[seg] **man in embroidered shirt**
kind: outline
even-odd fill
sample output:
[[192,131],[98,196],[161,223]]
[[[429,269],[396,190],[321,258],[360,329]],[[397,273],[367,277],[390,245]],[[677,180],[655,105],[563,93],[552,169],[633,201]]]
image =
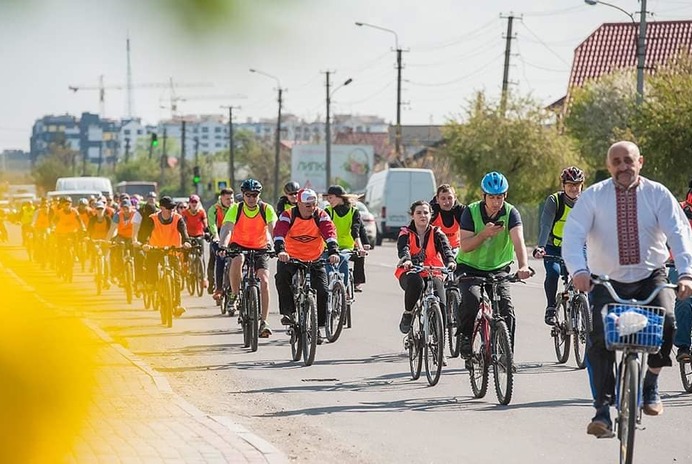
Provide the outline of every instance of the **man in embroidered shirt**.
[[[606,165],[612,177],[586,189],[568,217],[564,229],[563,258],[578,290],[591,292],[593,328],[587,350],[587,358],[596,414],[587,428],[587,433],[599,437],[612,436],[612,426],[609,409],[614,400],[614,370],[615,354],[605,348],[601,308],[613,300],[602,286],[592,287],[591,274],[609,276],[613,287],[622,298],[646,299],[656,286],[667,281],[664,264],[668,257],[667,242],[672,250],[676,265],[680,272],[678,298],[692,296],[692,233],[682,210],[673,195],[662,185],[639,175],[644,160],[635,143],[622,141],[612,145],[608,151]],[[643,385],[644,414],[657,415],[662,412],[662,403],[658,391],[658,375],[662,367],[671,365],[670,355],[674,331],[673,305],[674,293],[666,288],[650,303],[668,310],[664,325],[663,345],[661,351],[648,357],[648,366]],[[583,251],[585,244],[587,248],[586,258]]]

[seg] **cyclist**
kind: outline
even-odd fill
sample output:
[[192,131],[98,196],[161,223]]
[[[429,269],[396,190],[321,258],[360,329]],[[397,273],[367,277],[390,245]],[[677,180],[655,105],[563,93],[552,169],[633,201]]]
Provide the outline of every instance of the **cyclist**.
[[211,237],[209,259],[207,270],[207,275],[209,284],[208,288],[208,292],[218,296],[213,297],[220,302],[223,281],[224,259],[217,259],[219,237],[218,230],[222,225],[226,213],[234,201],[233,196],[233,189],[229,188],[225,188],[220,191],[217,202],[208,209],[207,213],[209,233]]
[[24,201],[18,215],[20,225],[21,223],[22,241],[22,245],[26,245],[27,240],[29,240],[29,235],[31,231],[32,227],[33,217],[34,219],[35,208],[31,201]]
[[44,241],[47,236],[49,229],[51,225],[49,204],[45,198],[42,198],[38,207],[35,212],[31,223],[36,235],[43,237]]
[[[533,252],[534,258],[539,259],[547,254],[553,256],[561,256],[561,248],[564,225],[567,218],[582,190],[584,181],[584,171],[574,166],[563,169],[561,176],[563,190],[552,194],[546,198],[541,216],[538,245]],[[544,318],[545,323],[551,326],[555,324],[557,303],[556,298],[559,279],[563,271],[561,263],[555,261],[547,260],[543,263],[547,273],[544,282],[544,287],[547,303]]]
[[461,217],[466,206],[458,202],[454,188],[448,184],[442,184],[437,188],[436,195],[430,203],[432,210],[431,224],[441,229],[445,234],[454,253],[458,252],[460,237],[460,231]]
[[[677,329],[675,335],[674,344],[678,349],[676,358],[678,362],[688,362],[692,361],[692,356],[690,352],[692,325],[692,297],[684,299],[677,299],[675,305],[675,317],[677,325]],[[686,217],[692,228],[692,178],[688,185],[689,190],[684,201],[680,202]],[[677,272],[671,272],[671,274],[675,274],[674,279],[677,283]]]
[[79,214],[83,224],[88,224],[90,218],[94,213],[88,205],[88,198],[80,198],[78,202],[77,210]]
[[60,208],[56,210],[52,218],[55,228],[54,230],[57,244],[61,247],[71,246],[74,242],[77,232],[86,230],[82,222],[76,209],[72,207],[72,201],[70,197],[63,197],[60,201]]
[[[606,349],[601,308],[613,300],[602,285],[592,289],[591,274],[608,275],[614,288],[622,298],[646,299],[657,285],[667,282],[664,264],[668,258],[666,238],[670,247],[680,274],[678,282],[678,298],[683,299],[692,295],[692,233],[682,210],[673,196],[664,186],[639,175],[643,162],[638,146],[632,142],[620,141],[610,146],[607,155],[606,166],[612,178],[596,183],[584,191],[567,219],[564,229],[563,256],[577,290],[591,293],[593,327],[587,347],[587,365],[594,397],[595,416],[587,428],[587,433],[599,437],[612,435],[612,425],[609,409],[614,399],[614,373],[615,353]],[[658,375],[662,367],[671,365],[670,353],[672,347],[674,327],[673,308],[673,292],[664,288],[650,304],[667,310],[664,326],[662,347],[659,353],[648,355],[648,368],[643,381],[643,412],[648,415],[658,415],[664,410],[658,390]],[[587,251],[586,258],[583,251],[585,244]]]
[[[160,201],[160,211],[150,216],[154,224],[151,232],[143,237],[145,242],[152,248],[175,247],[181,247],[190,248],[190,241],[182,216],[174,212],[176,205],[170,196],[163,196]],[[145,266],[147,286],[154,288],[158,279],[158,266],[162,256],[157,253],[147,253]],[[173,293],[175,298],[173,314],[178,318],[186,311],[180,303],[180,279],[175,278],[176,288]],[[180,275],[180,268],[179,261],[176,256],[171,256],[170,261],[176,275]]]
[[[262,186],[260,182],[254,179],[247,179],[240,184],[244,200],[230,206],[224,219],[220,234],[220,244],[225,247],[230,243],[231,248],[266,250],[270,247],[270,239],[273,233],[277,217],[272,206],[260,200]],[[261,302],[261,320],[259,328],[259,336],[264,339],[271,335],[272,331],[267,322],[270,304],[269,279],[269,258],[265,253],[255,257],[254,267],[260,282]],[[244,260],[244,255],[238,255],[232,259],[229,272],[229,279],[231,290],[229,301],[234,311],[237,303],[237,297],[241,290],[242,269]]]
[[188,207],[188,205],[186,201],[181,201],[176,204],[176,209],[175,207],[176,212],[182,216],[184,212]]
[[[91,217],[87,226],[87,236],[92,240],[106,240],[112,224],[112,219],[105,214],[105,202],[97,201],[94,205],[95,214]],[[107,289],[109,286],[109,275],[108,266],[106,266],[104,283]],[[110,250],[105,248],[104,252],[107,263],[110,259],[109,258]],[[96,256],[95,253],[91,256]],[[94,251],[92,248],[92,254]]]
[[[188,200],[189,207],[183,211],[182,215],[186,223],[188,234],[195,244],[196,243],[199,247],[201,251],[203,248],[205,231],[208,227],[207,215],[201,203],[200,197],[195,194],[191,194]],[[208,282],[206,278],[203,281],[203,287],[208,287]],[[204,255],[202,251],[201,257],[202,261],[202,267],[204,270]]]
[[[342,186],[338,185],[333,185],[328,188],[327,197],[329,205],[325,207],[325,211],[330,217],[334,223],[337,235],[337,240],[340,250],[353,250],[357,251],[359,256],[364,256],[365,252],[364,247],[360,237],[360,230],[362,226],[362,221],[358,210],[353,203],[358,196],[352,195],[348,195]],[[349,259],[342,254],[338,268],[339,272],[344,276],[344,285],[348,287],[348,279],[349,277],[348,266]],[[331,272],[332,267],[328,265],[327,272]]]
[[[398,237],[397,244],[399,261],[395,275],[405,293],[404,302],[405,309],[402,315],[399,326],[400,331],[405,334],[409,332],[415,306],[425,287],[422,274],[427,274],[427,270],[422,273],[410,273],[406,272],[414,265],[445,266],[451,270],[457,268],[453,253],[445,233],[437,227],[431,224],[431,206],[427,201],[419,200],[411,204],[409,211],[413,221],[407,226],[402,228]],[[442,278],[434,278],[433,283],[443,311],[446,304],[446,297]]]
[[[297,206],[280,214],[279,219],[274,230],[274,249],[279,254],[275,278],[282,325],[293,325],[295,310],[293,292],[291,285],[293,276],[297,270],[296,266],[288,262],[291,257],[304,261],[315,261],[320,259],[326,242],[329,256],[328,262],[333,265],[340,261],[336,231],[334,224],[327,213],[318,207],[316,193],[311,189],[302,189],[297,192]],[[318,343],[322,343],[328,302],[328,285],[327,276],[324,266],[317,265],[310,268],[310,278],[312,287],[317,293],[318,324],[320,332]]]
[[[123,246],[117,252],[111,253],[111,265],[113,278],[120,279],[123,266],[123,251],[124,247],[128,247],[132,250],[135,224],[141,224],[141,215],[133,207],[128,197],[121,201],[119,210],[112,218],[111,227],[107,236],[107,240],[111,240],[117,232],[116,242]],[[140,281],[141,275],[136,275],[135,279]]]
[[296,205],[297,201],[297,193],[300,189],[300,185],[294,181],[290,181],[284,185],[283,191],[284,195],[279,198],[276,209],[277,213],[280,214],[284,211],[289,210]]
[[[517,276],[522,280],[531,276],[524,242],[523,227],[520,214],[517,209],[506,201],[509,185],[505,176],[498,172],[489,172],[482,178],[481,185],[483,199],[468,205],[461,218],[460,249],[456,257],[458,272],[469,275],[483,277],[493,274],[508,273],[515,254],[518,262]],[[472,354],[471,341],[474,321],[478,312],[481,298],[479,285],[470,281],[462,281],[459,286],[462,297],[460,308],[460,329],[462,333],[460,344],[460,352],[465,359]],[[513,350],[515,340],[516,322],[508,282],[503,282],[498,287],[500,302],[500,311],[509,328]]]
[[[133,236],[137,242],[143,243],[153,229],[154,223],[150,216],[159,211],[157,204],[157,194],[153,191],[148,192],[144,203],[140,202],[138,211],[142,222],[133,224]],[[144,276],[144,254],[139,250],[134,254],[135,276]],[[135,282],[135,289],[137,294],[141,293],[144,283],[142,278],[137,278]]]

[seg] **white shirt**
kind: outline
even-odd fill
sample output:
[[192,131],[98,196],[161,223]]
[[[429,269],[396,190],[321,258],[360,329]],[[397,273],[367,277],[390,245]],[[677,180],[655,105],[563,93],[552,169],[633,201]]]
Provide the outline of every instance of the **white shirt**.
[[[679,274],[692,275],[692,230],[678,202],[665,186],[640,176],[636,191],[624,190],[617,192],[614,180],[608,179],[591,186],[582,193],[567,219],[564,229],[562,248],[562,256],[570,273],[586,270],[593,274],[607,277],[619,282],[630,283],[645,279],[656,269],[663,267],[669,255],[666,243],[671,248]],[[623,202],[622,198],[629,195],[630,200]],[[587,251],[586,259],[583,250],[585,244]]]

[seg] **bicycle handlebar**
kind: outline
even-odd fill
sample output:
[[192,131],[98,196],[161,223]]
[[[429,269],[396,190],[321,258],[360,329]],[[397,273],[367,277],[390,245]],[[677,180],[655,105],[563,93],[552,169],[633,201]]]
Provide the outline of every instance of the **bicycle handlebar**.
[[629,299],[622,299],[617,293],[610,282],[610,279],[606,276],[600,276],[598,277],[592,277],[593,284],[603,286],[609,293],[615,302],[621,304],[630,304],[640,306],[648,305],[662,290],[667,288],[678,289],[677,285],[668,283],[660,284],[653,290],[649,297],[643,300]]
[[[507,282],[514,283],[525,283],[525,281],[519,278],[516,272],[512,274],[490,274],[486,276],[478,276],[463,274],[457,277],[457,281],[472,281],[476,282],[480,284],[487,284]],[[535,270],[529,266],[530,273],[531,271],[531,276],[535,275]]]
[[444,274],[453,274],[454,271],[450,269],[445,266],[440,266],[418,265],[412,265],[407,271],[407,273],[419,273],[424,271],[435,272],[440,272]]

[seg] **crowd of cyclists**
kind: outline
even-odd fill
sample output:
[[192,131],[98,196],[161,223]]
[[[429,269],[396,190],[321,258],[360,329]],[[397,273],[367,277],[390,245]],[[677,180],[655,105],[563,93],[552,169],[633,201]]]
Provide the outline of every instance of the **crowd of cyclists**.
[[[309,268],[310,281],[316,295],[319,344],[325,340],[324,328],[330,302],[328,274],[338,269],[347,285],[351,274],[358,292],[365,282],[365,257],[370,246],[353,196],[338,184],[329,187],[321,204],[319,194],[294,182],[287,183],[276,207],[262,200],[262,183],[254,179],[245,179],[237,196],[232,189],[221,189],[216,202],[205,211],[197,194],[179,203],[151,192],[144,198],[124,194],[117,197],[81,198],[74,207],[69,197],[23,205],[17,219],[22,227],[24,244],[33,239],[35,247],[50,239],[58,248],[107,241],[117,244],[110,248],[108,281],[122,287],[123,250],[128,249],[135,255],[135,295],[156,289],[162,248],[199,249],[209,242],[202,287],[233,316],[241,298],[245,256],[237,250],[256,250],[251,262],[260,286],[259,338],[273,335],[268,319],[271,303],[269,259],[278,258],[274,277],[282,326],[296,324],[294,277],[299,262],[320,263]],[[612,176],[585,189],[585,172],[573,165],[560,172],[561,190],[546,197],[540,220],[540,231],[533,258],[560,257],[565,260],[545,259],[545,325],[555,326],[559,279],[569,273],[577,290],[590,294],[593,327],[587,341],[587,363],[596,412],[586,432],[601,438],[613,432],[609,409],[614,401],[614,355],[604,344],[601,308],[613,300],[603,288],[593,285],[592,277],[608,275],[615,290],[629,298],[644,299],[657,284],[668,280],[665,264],[672,261],[671,279],[678,283],[677,298],[673,291],[662,291],[652,303],[667,310],[661,351],[649,357],[643,384],[643,412],[649,415],[659,415],[663,408],[658,389],[658,374],[663,366],[671,366],[671,346],[677,346],[677,361],[691,361],[692,303],[692,181],[686,198],[679,203],[664,186],[638,174],[644,162],[637,146],[630,142],[613,143],[606,157],[606,167]],[[454,187],[442,183],[432,199],[419,199],[410,206],[411,224],[402,228],[396,243],[398,259],[395,275],[405,295],[399,329],[404,335],[410,332],[414,310],[424,292],[425,274],[432,273],[436,297],[446,315],[446,285],[456,285],[462,298],[455,319],[461,358],[471,358],[474,325],[482,302],[481,284],[470,277],[508,275],[515,264],[514,277],[525,280],[534,274],[529,266],[520,212],[508,201],[510,182],[501,172],[488,172],[480,181],[482,198],[465,206],[458,201]],[[513,350],[517,328],[508,281],[496,285],[500,313],[509,330]],[[171,261],[178,276],[185,274],[185,253],[176,254]],[[180,300],[182,276],[177,287],[173,314],[179,318],[185,311]]]

